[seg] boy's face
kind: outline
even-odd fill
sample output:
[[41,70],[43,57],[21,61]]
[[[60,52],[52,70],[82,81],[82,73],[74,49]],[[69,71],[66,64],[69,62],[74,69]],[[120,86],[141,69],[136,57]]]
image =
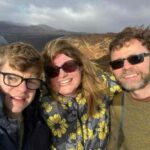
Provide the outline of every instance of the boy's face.
[[[36,91],[37,90],[31,90],[27,88],[26,83],[24,80],[20,85],[16,86],[18,87],[13,87],[9,86],[4,83],[4,78],[3,74],[0,74],[0,85],[1,89],[5,94],[5,98],[4,102],[6,109],[7,113],[13,116],[13,114],[19,114],[33,101]],[[29,72],[25,72],[23,73],[10,67],[8,63],[5,63],[1,68],[0,72],[9,73],[15,74],[23,77],[24,78],[36,78],[36,76],[32,74],[34,73]],[[9,80],[11,77],[11,76],[7,79]]]

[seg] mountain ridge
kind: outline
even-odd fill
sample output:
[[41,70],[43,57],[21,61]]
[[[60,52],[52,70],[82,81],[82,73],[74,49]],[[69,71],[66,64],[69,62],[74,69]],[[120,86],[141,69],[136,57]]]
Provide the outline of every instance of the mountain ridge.
[[63,38],[69,40],[69,42],[76,46],[80,49],[91,59],[97,59],[107,54],[108,45],[115,34],[113,33],[101,33],[103,34],[95,33],[85,33],[68,31],[61,29],[57,29],[47,25],[42,24],[36,25],[27,25],[15,23],[10,22],[0,21],[0,34],[8,43],[17,42],[26,42],[32,44],[38,51],[42,51],[42,50],[47,42],[57,38]]
[[53,34],[57,35],[66,34],[71,34],[76,32],[72,32],[59,29],[56,29],[50,26],[41,24],[37,25],[30,25],[20,24],[9,22],[4,21],[0,21],[0,33],[1,35],[8,34],[8,33],[11,34]]

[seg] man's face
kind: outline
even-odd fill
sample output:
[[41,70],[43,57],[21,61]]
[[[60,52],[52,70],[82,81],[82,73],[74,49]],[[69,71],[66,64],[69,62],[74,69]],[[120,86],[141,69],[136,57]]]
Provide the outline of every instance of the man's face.
[[[0,74],[0,86],[1,90],[5,93],[5,98],[4,102],[6,109],[6,110],[12,117],[13,115],[14,114],[20,114],[32,101],[35,95],[36,91],[37,90],[31,90],[27,88],[25,81],[23,81],[20,85],[16,87],[12,87],[5,84],[4,82],[4,78],[3,74]],[[34,77],[34,78],[37,76],[33,76],[33,73],[27,72],[25,72],[23,73],[10,67],[8,63],[6,63],[1,69],[0,71],[2,72],[15,74],[21,76],[25,78],[29,78]],[[9,80],[11,77],[8,79]],[[13,78],[12,79],[13,81]]]
[[[136,64],[133,65],[128,62],[128,60],[124,60],[124,64],[123,67],[117,69],[113,69],[111,66],[111,70],[120,84],[125,90],[130,91],[134,91],[145,87],[149,85],[150,85],[150,56],[146,56],[145,58],[144,56],[144,61],[140,63]],[[132,55],[135,55],[145,53],[149,53],[150,51],[144,46],[143,46],[141,42],[135,39],[133,39],[125,44],[122,48],[115,50],[114,49],[111,53],[111,61],[113,61],[119,59],[126,58]]]

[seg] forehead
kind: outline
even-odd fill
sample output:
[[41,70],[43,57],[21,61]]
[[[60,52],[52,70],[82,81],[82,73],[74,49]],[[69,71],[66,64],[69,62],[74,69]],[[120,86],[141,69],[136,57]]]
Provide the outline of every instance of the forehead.
[[5,72],[15,74],[22,76],[26,78],[32,77],[36,77],[38,76],[34,73],[32,72],[34,71],[30,70],[23,72],[18,70],[11,67],[10,66],[8,62],[7,62],[2,66],[1,66],[0,70],[1,72]]
[[120,58],[124,58],[129,56],[130,55],[138,54],[146,52],[149,52],[147,48],[143,45],[142,44],[141,42],[135,39],[134,39],[132,40],[131,40],[127,42],[123,45],[123,47],[116,49],[114,49],[111,53],[111,59]]
[[58,65],[58,66],[63,64],[65,62],[71,60],[72,60],[74,59],[64,54],[58,54],[54,57],[53,62],[54,65]]

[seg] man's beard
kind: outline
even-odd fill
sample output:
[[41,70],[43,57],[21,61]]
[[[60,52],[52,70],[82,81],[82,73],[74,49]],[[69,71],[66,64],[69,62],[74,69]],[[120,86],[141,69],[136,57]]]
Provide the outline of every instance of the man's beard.
[[143,88],[150,83],[150,70],[148,74],[139,73],[141,77],[140,81],[138,81],[134,83],[125,82],[124,80],[124,82],[119,78],[120,79],[115,78],[118,80],[118,84],[122,87],[123,90],[130,92],[132,92]]

